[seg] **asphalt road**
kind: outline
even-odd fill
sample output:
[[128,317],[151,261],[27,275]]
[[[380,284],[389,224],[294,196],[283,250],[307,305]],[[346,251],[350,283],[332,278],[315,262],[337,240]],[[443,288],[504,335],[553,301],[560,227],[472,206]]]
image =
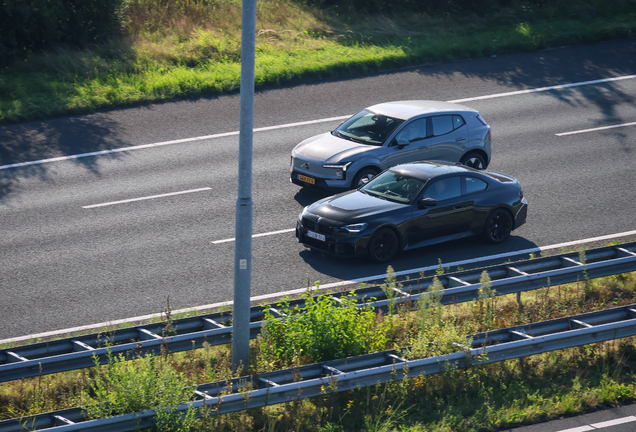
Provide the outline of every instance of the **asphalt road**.
[[[178,309],[231,300],[233,291],[234,242],[212,243],[234,237],[238,147],[239,95],[231,95],[145,106],[0,127],[0,339],[50,331],[162,312],[169,296],[171,307]],[[258,92],[255,104],[255,128],[272,128],[254,133],[253,175],[254,235],[292,229],[301,208],[324,195],[302,190],[288,181],[290,150],[302,139],[334,128],[340,122],[319,120],[349,115],[368,105],[384,101],[410,99],[458,100],[479,110],[493,128],[493,158],[490,168],[519,178],[530,206],[528,220],[504,245],[493,246],[474,239],[404,253],[392,264],[397,271],[517,250],[635,230],[636,137],[636,100],[636,77],[547,90],[505,93],[636,75],[636,41],[632,40],[425,66],[339,80],[316,82]],[[253,239],[252,296],[301,288],[318,280],[323,284],[384,274],[387,268],[360,260],[339,260],[312,253],[296,243],[291,231]],[[157,143],[163,144],[128,151],[13,167],[7,165],[62,156]],[[557,134],[625,124],[626,126],[562,135]]]

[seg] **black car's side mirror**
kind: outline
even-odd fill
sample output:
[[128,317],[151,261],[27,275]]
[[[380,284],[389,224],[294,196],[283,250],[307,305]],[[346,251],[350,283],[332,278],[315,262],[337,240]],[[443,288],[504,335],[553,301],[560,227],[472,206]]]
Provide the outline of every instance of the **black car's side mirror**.
[[410,141],[404,138],[399,138],[398,137],[397,142],[398,149],[402,149],[404,147],[409,145],[410,143]]
[[438,201],[432,198],[425,198],[418,201],[418,209],[424,209],[424,208],[436,206],[437,202]]

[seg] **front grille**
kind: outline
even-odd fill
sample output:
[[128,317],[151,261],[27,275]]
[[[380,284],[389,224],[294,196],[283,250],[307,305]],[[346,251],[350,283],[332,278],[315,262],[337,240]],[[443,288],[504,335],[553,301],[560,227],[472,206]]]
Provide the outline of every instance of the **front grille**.
[[333,227],[325,224],[321,223],[316,224],[315,221],[310,220],[306,218],[303,218],[303,227],[312,231],[324,234],[331,234],[333,231]]
[[312,247],[322,250],[325,250],[333,253],[334,251],[334,244],[332,243],[322,241],[305,236],[303,236],[302,242],[306,245]]

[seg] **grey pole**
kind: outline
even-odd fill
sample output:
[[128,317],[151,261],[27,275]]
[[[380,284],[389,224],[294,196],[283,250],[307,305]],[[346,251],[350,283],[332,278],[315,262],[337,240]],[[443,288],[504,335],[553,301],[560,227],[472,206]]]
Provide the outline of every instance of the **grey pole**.
[[234,287],[234,296],[232,354],[232,363],[233,371],[242,375],[246,372],[249,366],[249,337],[251,278],[252,230],[252,222],[253,204],[251,195],[254,99],[255,51],[256,0],[243,0],[242,17],[241,75],[240,90],[240,119],[238,196],[236,206]]

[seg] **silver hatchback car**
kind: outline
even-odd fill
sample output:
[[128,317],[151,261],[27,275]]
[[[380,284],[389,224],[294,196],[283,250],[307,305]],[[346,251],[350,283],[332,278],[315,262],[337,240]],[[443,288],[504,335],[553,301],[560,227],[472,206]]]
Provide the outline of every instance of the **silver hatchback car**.
[[462,105],[447,102],[414,100],[390,102],[374,105],[361,111],[339,125],[335,130],[306,139],[292,150],[290,180],[297,185],[332,190],[356,188],[387,168],[403,163],[426,160],[438,160],[463,164],[478,169],[486,169],[491,159],[491,138],[490,127],[476,110]]

